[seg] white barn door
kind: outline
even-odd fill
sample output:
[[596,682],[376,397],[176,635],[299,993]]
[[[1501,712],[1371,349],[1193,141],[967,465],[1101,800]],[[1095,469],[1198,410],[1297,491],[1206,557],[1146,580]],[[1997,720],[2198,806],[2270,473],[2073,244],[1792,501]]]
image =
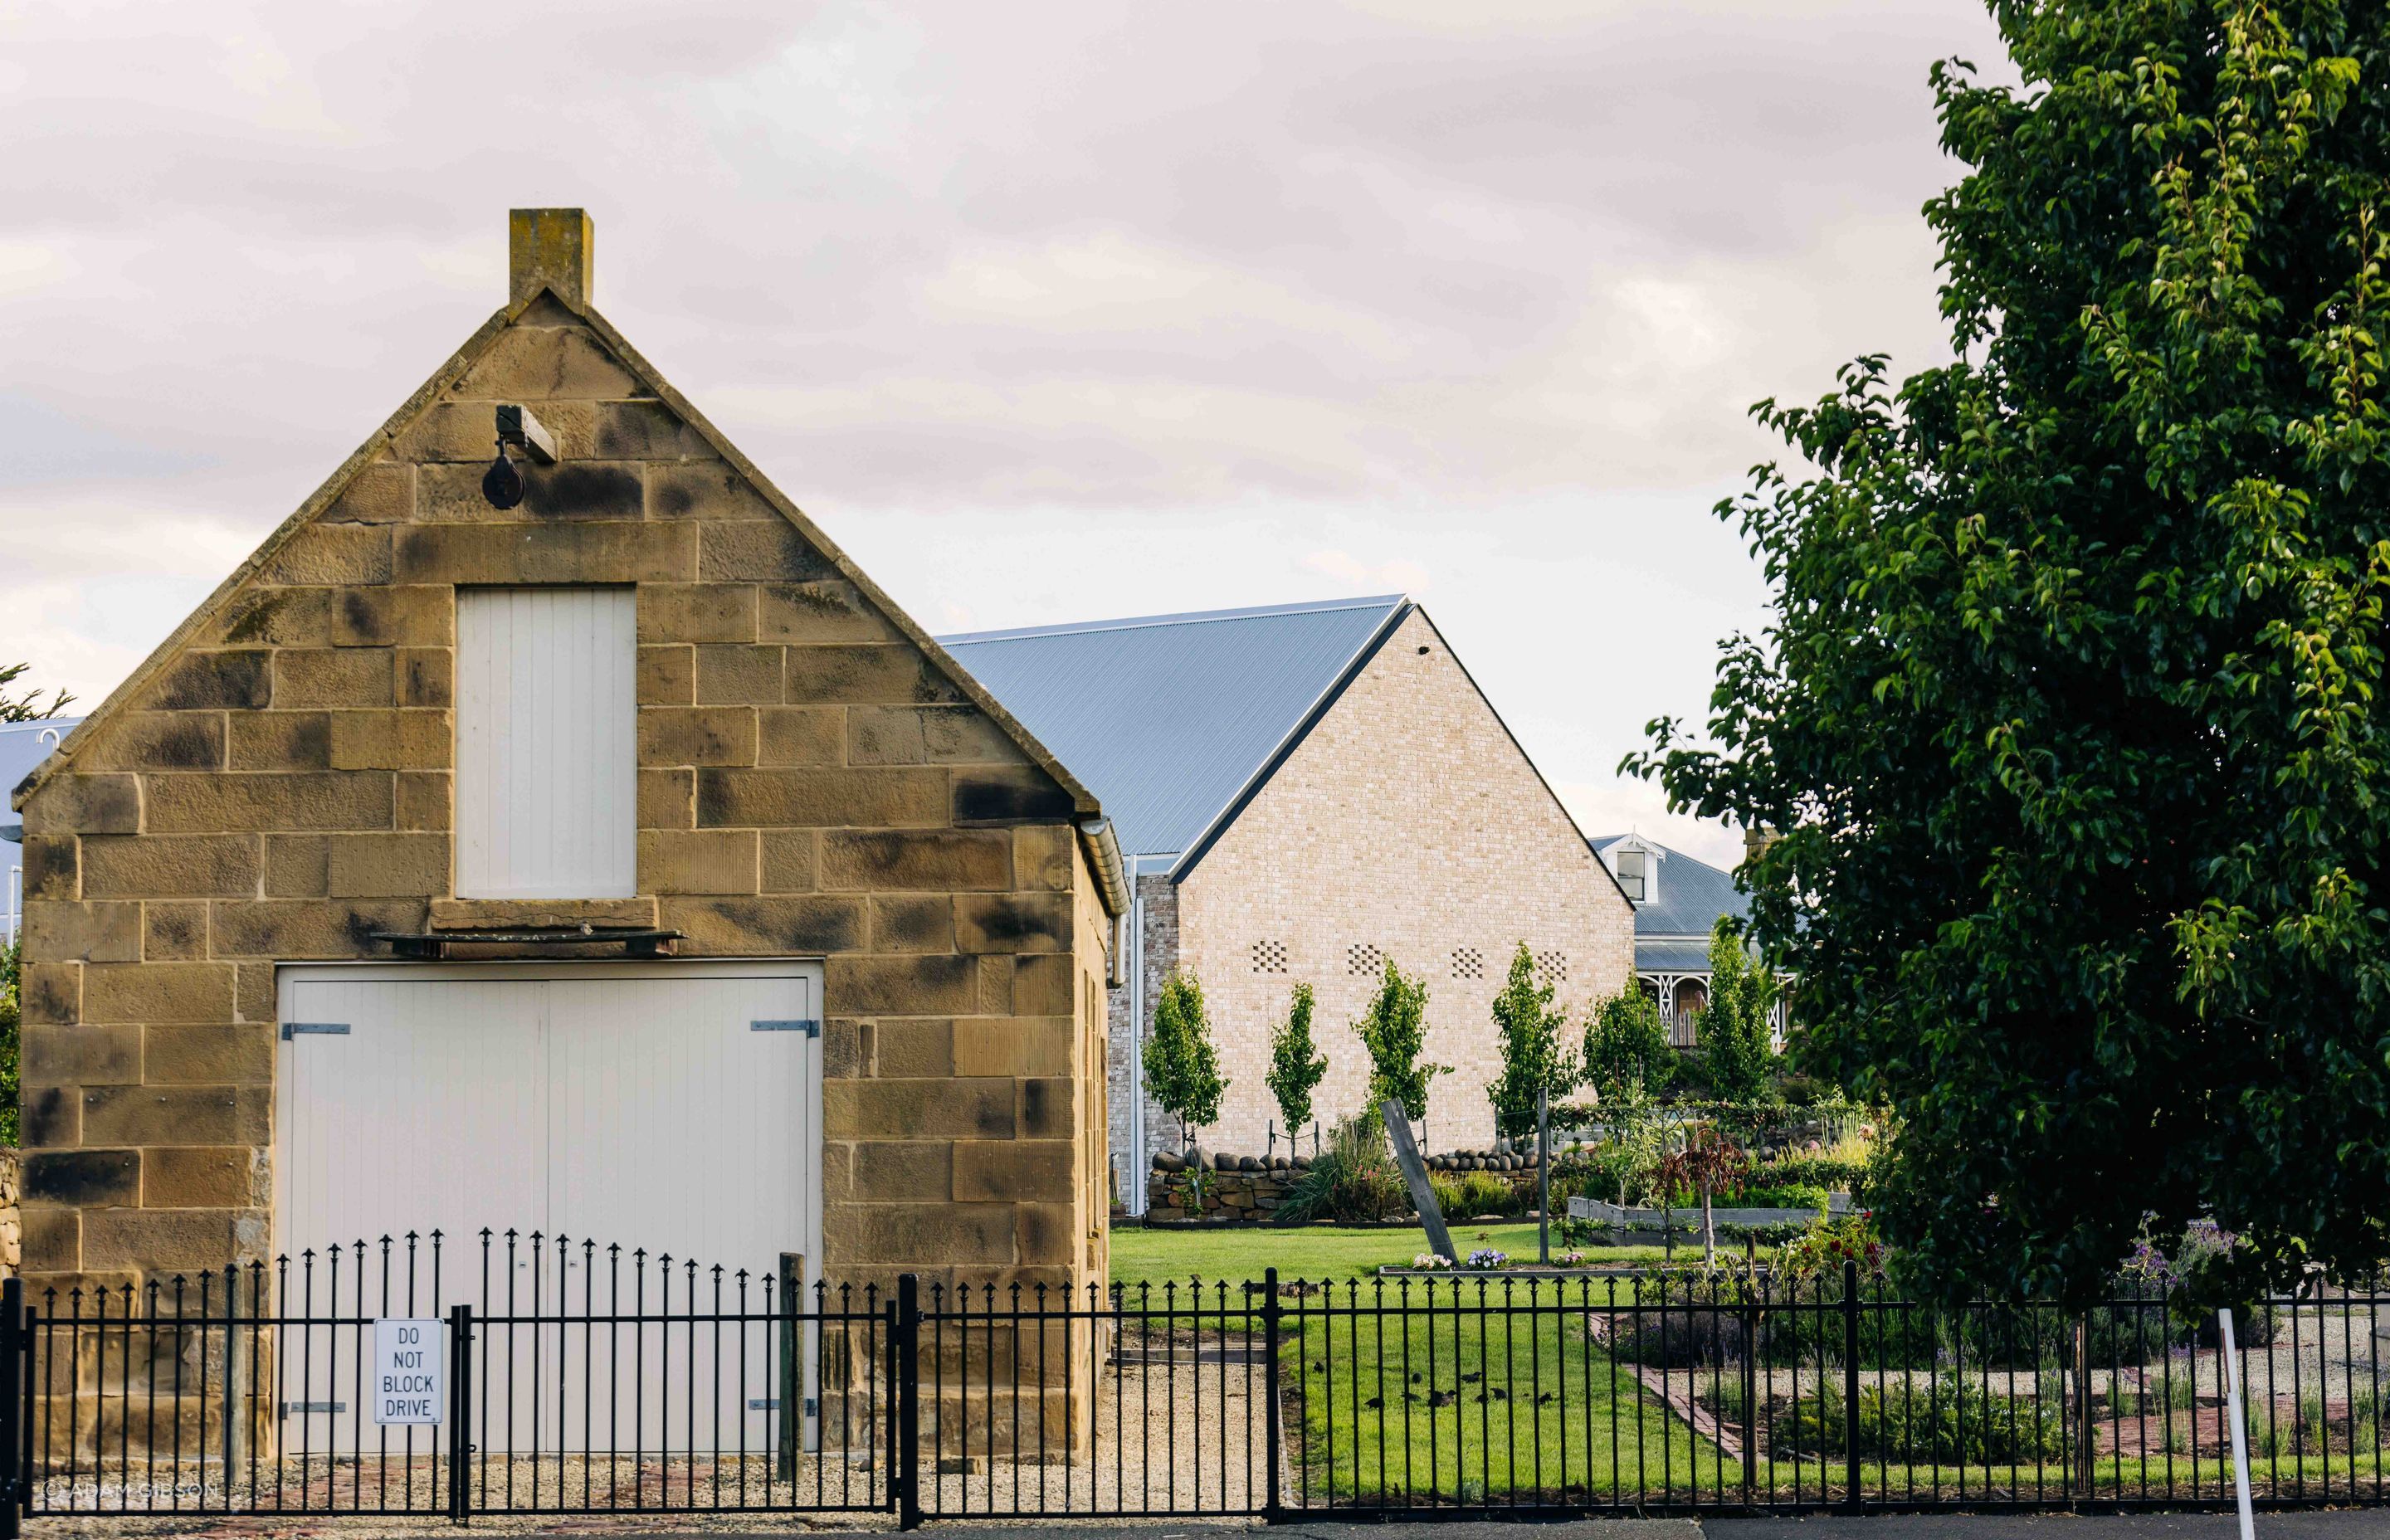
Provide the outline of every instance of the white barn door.
[[[275,1249],[291,1259],[278,1295],[286,1315],[432,1315],[469,1303],[482,1322],[477,1442],[524,1452],[636,1445],[650,1450],[768,1445],[780,1420],[771,1333],[710,1318],[766,1311],[785,1255],[801,1255],[817,1278],[820,1227],[819,967],[788,962],[298,966],[282,971]],[[287,1449],[377,1449],[381,1435],[355,1415],[366,1403],[358,1331],[317,1328],[284,1344],[278,1400]],[[570,1329],[529,1319],[638,1313],[679,1317],[671,1328]]]

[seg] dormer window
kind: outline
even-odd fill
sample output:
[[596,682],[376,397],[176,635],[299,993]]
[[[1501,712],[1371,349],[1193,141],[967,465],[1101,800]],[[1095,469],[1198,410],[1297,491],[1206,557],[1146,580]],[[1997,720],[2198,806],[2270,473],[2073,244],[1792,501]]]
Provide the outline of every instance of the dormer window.
[[1603,857],[1627,898],[1638,907],[1656,902],[1659,867],[1664,853],[1660,848],[1632,834],[1612,843],[1604,853]]
[[1647,901],[1648,878],[1646,853],[1640,850],[1620,851],[1615,859],[1615,872],[1621,886],[1631,902],[1640,905]]

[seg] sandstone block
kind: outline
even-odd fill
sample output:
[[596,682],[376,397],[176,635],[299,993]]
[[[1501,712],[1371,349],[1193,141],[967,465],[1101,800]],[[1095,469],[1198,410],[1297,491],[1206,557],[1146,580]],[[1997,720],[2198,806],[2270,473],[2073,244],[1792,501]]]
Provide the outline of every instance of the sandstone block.
[[445,708],[453,704],[453,650],[446,648],[402,648],[395,653],[396,703],[402,707]]
[[[1067,1140],[957,1140],[953,1146],[954,1197],[960,1201],[1032,1202],[1069,1194],[1073,1148]],[[1023,1260],[1051,1260],[1024,1256]]]
[[370,710],[329,712],[331,767],[341,770],[391,769],[449,769],[453,738],[450,713],[444,710]]
[[855,1014],[946,1016],[969,1013],[975,999],[976,959],[951,956],[872,956],[833,954],[827,959],[825,985],[827,999],[840,1012]]
[[[1009,1013],[1022,1016],[1073,1016],[1077,1008],[1074,985],[1076,974],[1073,957],[1065,955],[1050,954],[1012,957],[1013,969],[1009,1002]],[[990,957],[988,961],[1001,963],[1005,958]]]
[[688,768],[641,768],[636,773],[636,814],[640,828],[686,829],[695,828],[695,771]]
[[93,767],[135,770],[214,770],[225,766],[225,719],[220,712],[129,712],[109,724],[105,738],[81,755],[82,763]]
[[[482,401],[449,401],[431,404],[405,428],[392,445],[394,455],[417,466],[416,517],[422,520],[443,516],[434,511],[434,473],[471,466],[477,476],[495,453],[495,404]],[[563,463],[581,463],[594,456],[595,404],[549,401],[537,404],[536,416],[554,436]],[[520,510],[496,510],[483,504],[483,516],[493,521],[520,517]],[[519,453],[511,457],[526,472],[536,468]]]
[[[77,895],[80,877],[79,842],[72,834],[33,835],[24,835],[20,846],[22,892],[27,901],[37,898],[70,900]],[[95,845],[116,841],[94,841]]]
[[757,836],[752,831],[709,831],[644,830],[638,836],[637,883],[641,892],[661,894],[753,894],[759,891]]
[[[212,910],[211,924],[214,953],[219,957],[254,957],[288,960],[309,958],[330,959],[380,956],[384,949],[370,938],[375,931],[413,931],[421,930],[425,908],[421,900],[295,900],[216,903]],[[228,998],[223,1009],[208,1016],[171,1018],[183,1020],[222,1021],[236,1019]],[[151,1016],[145,1020],[169,1020]]]
[[695,655],[693,647],[684,645],[639,646],[636,664],[636,698],[640,706],[686,706],[695,704]]
[[261,568],[259,579],[267,584],[296,585],[386,584],[392,577],[392,536],[386,524],[319,522],[300,529]]
[[1012,828],[1013,888],[1024,891],[1067,892],[1074,887],[1077,871],[1077,850],[1074,830],[1061,825],[1022,825]]
[[1010,885],[1012,861],[1009,837],[1000,830],[830,830],[822,836],[821,882],[826,889],[935,892],[1001,890]]
[[824,1020],[821,1037],[822,1072],[826,1078],[864,1078],[873,1073],[874,1044],[873,1023],[834,1016]]
[[957,895],[954,901],[957,950],[966,953],[1058,953],[1070,951],[1073,897],[1066,892],[1030,893],[977,893]]
[[328,524],[347,523],[379,524],[402,523],[412,518],[414,499],[414,466],[402,462],[381,461],[364,467],[321,516],[320,522]]
[[958,769],[953,772],[951,817],[957,825],[1009,825],[1022,823],[1067,823],[1075,814],[1071,796],[1040,768],[1025,766]]
[[1073,1072],[1073,1019],[1069,1016],[969,1018],[957,1020],[954,1025],[955,1072],[963,1076],[1068,1077]]
[[1019,1105],[1015,1122],[1020,1138],[1070,1138],[1075,1135],[1075,1081],[1059,1077],[1017,1080]]
[[699,706],[642,708],[637,713],[638,761],[643,765],[752,765],[756,762],[757,715],[751,706]]
[[620,583],[690,581],[698,576],[695,526],[623,522],[543,525],[466,524],[410,526],[398,532],[395,571],[403,582],[434,584]]
[[701,704],[737,703],[777,704],[780,700],[782,648],[733,644],[703,644],[695,648],[695,699]]
[[244,1021],[274,1021],[277,1020],[275,964],[254,961],[236,964],[237,1020]]
[[869,900],[870,926],[869,950],[883,953],[950,953],[956,950],[952,903],[944,895],[908,895],[877,896]]
[[648,478],[649,515],[654,519],[761,522],[781,520],[781,516],[733,467],[718,459],[708,458],[681,463],[650,466]]
[[261,1207],[268,1183],[262,1181],[254,1152],[242,1147],[200,1147],[150,1149],[142,1161],[140,1203],[148,1209]]
[[271,682],[270,655],[263,650],[243,649],[227,651],[198,650],[185,653],[168,664],[151,688],[147,703],[156,710],[177,711],[263,708],[269,704]]
[[162,833],[206,833],[256,830],[369,830],[393,828],[393,789],[391,776],[371,772],[311,773],[158,776],[148,789],[148,828]]
[[594,454],[608,459],[675,461],[712,455],[712,450],[700,434],[678,418],[661,402],[650,400],[620,400],[598,403],[595,407]]
[[137,1204],[141,1179],[141,1153],[131,1149],[77,1149],[29,1152],[23,1160],[22,1195],[26,1203],[84,1208]]
[[954,1023],[945,1019],[890,1018],[872,1023],[873,1073],[889,1078],[944,1078],[955,1074]]
[[130,775],[91,775],[62,773],[55,775],[21,810],[23,830],[27,835],[132,833],[140,828],[141,805],[136,777]]
[[1016,1098],[1011,1080],[952,1078],[910,1080],[879,1078],[824,1082],[824,1136],[831,1138],[1010,1137],[1015,1130]]
[[328,895],[333,899],[353,898],[446,896],[450,886],[450,841],[445,833],[391,833],[328,836]]
[[106,962],[139,961],[141,955],[140,905],[132,903],[43,901],[27,901],[23,913],[23,943],[30,955],[50,961],[76,960]]
[[960,690],[935,670],[922,654],[908,645],[794,645],[786,648],[784,681],[786,701],[791,704],[897,704],[959,703]]
[[277,1035],[274,1022],[237,1024],[155,1025],[146,1028],[143,1050],[143,1078],[149,1084],[268,1084],[273,1080]]
[[952,1143],[892,1139],[829,1147],[842,1151],[844,1180],[834,1193],[825,1182],[827,1200],[873,1202],[946,1202],[951,1200]]
[[21,964],[19,982],[20,1020],[25,1025],[74,1023],[81,1019],[84,964],[75,962],[45,962],[28,961]]
[[832,580],[803,584],[770,585],[762,590],[758,613],[759,639],[795,643],[895,643],[903,638],[850,583]]
[[817,886],[817,835],[812,830],[765,830],[760,834],[762,891],[765,892],[801,892],[814,891]]
[[[241,896],[255,892],[260,877],[259,841],[251,835],[167,836],[152,835],[85,839],[83,842],[83,888],[94,898],[195,897]],[[27,843],[29,885],[32,875],[33,841]]]
[[492,450],[485,437],[477,459],[459,464],[423,464],[418,474],[418,520],[426,524],[550,523],[567,521],[624,521],[641,519],[645,496],[643,478],[638,465],[571,458],[545,467],[519,456],[515,459],[525,483],[524,498],[514,509],[495,510],[487,503],[480,485]]
[[517,325],[499,334],[457,386],[459,395],[495,401],[623,398],[645,393],[633,376],[585,327],[538,327]]
[[231,1020],[234,1008],[234,972],[228,964],[211,962],[135,964],[93,964],[84,969],[82,1019],[92,1023],[210,1022]]
[[901,768],[850,769],[828,767],[770,769],[700,768],[697,772],[697,820],[700,827],[849,827],[880,828],[943,824],[946,810],[941,772]]
[[657,902],[651,894],[601,899],[435,899],[430,905],[430,922],[435,929],[479,929],[590,925],[653,928],[658,922]]
[[394,653],[386,648],[289,649],[276,654],[273,671],[273,697],[283,708],[369,707],[390,704],[394,700]]
[[704,581],[789,583],[815,581],[833,574],[828,563],[790,523],[777,519],[747,522],[712,521],[700,525],[665,526],[702,531],[699,549],[699,574]]
[[209,1269],[218,1269],[239,1259],[236,1224],[238,1211],[212,1210],[104,1209],[85,1211],[83,1239],[84,1265],[97,1268],[125,1267],[191,1274]]
[[824,1242],[829,1254],[851,1258],[859,1263],[927,1263],[937,1266],[1004,1264],[1012,1260],[1012,1208],[1003,1204],[880,1204],[842,1203],[824,1205]]
[[187,960],[204,957],[207,945],[207,916],[205,903],[152,900],[142,905],[144,923],[143,959],[148,960]]
[[22,1216],[21,1264],[26,1273],[51,1273],[72,1272],[80,1267],[81,1213],[71,1208],[29,1208]]
[[401,772],[396,778],[396,822],[399,828],[408,830],[449,830],[452,825],[451,776],[443,770]]
[[862,906],[857,901],[819,895],[723,896],[666,897],[658,903],[662,925],[686,932],[690,951],[712,955],[803,954],[838,952],[857,947],[863,933]]
[[330,836],[325,834],[266,835],[263,891],[267,898],[319,898],[328,896]]
[[856,707],[849,709],[848,759],[851,764],[1025,764],[1022,751],[996,723],[974,707]]
[[45,1086],[138,1084],[143,1076],[142,1028],[134,1025],[49,1026],[25,1033],[22,1041],[22,1073],[26,1084]]
[[411,584],[393,587],[323,587],[254,588],[237,597],[224,620],[223,637],[227,643],[309,648],[393,646],[447,646],[453,642],[454,607],[452,589],[440,584]]
[[648,584],[636,590],[637,640],[648,643],[754,643],[757,639],[757,588],[751,584]]
[[236,771],[302,771],[331,768],[330,719],[327,712],[308,711],[267,711],[234,713],[230,719],[229,766]]
[[[88,1087],[81,1093],[84,1136],[89,1143],[133,1146],[264,1145],[270,1140],[272,1128],[272,1092],[267,1086],[122,1086]],[[152,1257],[141,1264],[161,1264]]]
[[[1014,1248],[1017,1260],[1023,1264],[1066,1265],[1075,1259],[1080,1238],[1071,1204],[1067,1202],[1019,1203],[1014,1207]],[[1066,1183],[1046,1190],[1052,1197],[1066,1197],[1069,1189]]]
[[981,955],[964,959],[977,963],[973,986],[974,1004],[970,1015],[1000,1015],[1008,1012],[1014,991],[1014,965],[1017,959],[1009,955]]
[[844,708],[831,707],[764,707],[760,712],[761,733],[757,763],[767,767],[841,764],[844,757]]

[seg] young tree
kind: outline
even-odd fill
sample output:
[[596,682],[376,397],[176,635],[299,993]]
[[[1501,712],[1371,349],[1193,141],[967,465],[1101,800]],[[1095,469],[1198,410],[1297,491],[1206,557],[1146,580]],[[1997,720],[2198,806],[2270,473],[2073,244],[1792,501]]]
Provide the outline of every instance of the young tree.
[[1671,1045],[1655,999],[1633,986],[1599,1003],[1588,1016],[1584,1047],[1584,1079],[1595,1088],[1605,1109],[1635,1084],[1652,1094],[1664,1089],[1677,1072],[1677,1052]]
[[1719,918],[1709,943],[1710,999],[1699,1023],[1703,1065],[1713,1096],[1724,1101],[1747,1102],[1761,1100],[1767,1091],[1772,1053],[1769,1016],[1774,995],[1773,982],[1754,960],[1727,918]]
[[1194,1130],[1215,1122],[1228,1083],[1220,1077],[1201,982],[1191,974],[1175,970],[1166,978],[1157,997],[1152,1028],[1144,1044],[1142,1060],[1148,1092],[1163,1110],[1178,1119],[1191,1143]]
[[2310,1263],[2356,1277],[2386,1259],[2390,1004],[2390,637],[2384,628],[2390,220],[2381,180],[2390,121],[2390,7],[2331,0],[2266,7],[2238,0],[2018,1],[1991,8],[2023,85],[1983,85],[1959,63],[1935,70],[1944,148],[1972,171],[1931,206],[1957,360],[1893,385],[1882,356],[1860,358],[1817,405],[1757,410],[1818,473],[1800,480],[1767,467],[1725,515],[1742,523],[1775,589],[1770,631],[1725,644],[1704,748],[1662,720],[1634,765],[1661,776],[1674,805],[1783,833],[1741,869],[1764,955],[1801,978],[1804,1033],[1856,1095],[1893,1104],[1902,1130],[1878,1217],[1939,1289],[2093,1299],[2141,1230],[2212,1215],[2279,1281]]
[[1492,1014],[1501,1036],[1503,1072],[1486,1089],[1495,1111],[1497,1135],[1513,1139],[1533,1133],[1536,1128],[1539,1095],[1561,1097],[1578,1082],[1577,1067],[1560,1041],[1566,1015],[1553,1007],[1555,990],[1551,984],[1536,981],[1532,954],[1523,941],[1516,947],[1504,987],[1492,1003]]
[[76,699],[63,690],[53,691],[51,699],[45,705],[41,699],[41,690],[32,690],[20,695],[11,695],[6,688],[28,671],[28,663],[0,665],[0,722],[12,723],[43,720],[56,716]]
[[1371,1059],[1369,1097],[1372,1110],[1389,1098],[1398,1101],[1413,1122],[1426,1118],[1430,1083],[1435,1075],[1448,1072],[1448,1066],[1420,1062],[1427,1026],[1424,1016],[1429,993],[1420,980],[1403,974],[1391,957],[1385,963],[1380,988],[1355,1028]]
[[1313,987],[1306,982],[1294,984],[1289,1016],[1272,1036],[1272,1064],[1266,1081],[1279,1107],[1290,1141],[1297,1128],[1312,1121],[1312,1095],[1328,1068],[1325,1057],[1316,1051],[1311,1027],[1315,1006]]
[[1713,1196],[1746,1174],[1752,1166],[1748,1154],[1721,1130],[1708,1123],[1689,1130],[1681,1145],[1660,1162],[1660,1179],[1664,1191],[1698,1191],[1703,1213],[1703,1264],[1715,1265],[1715,1239]]

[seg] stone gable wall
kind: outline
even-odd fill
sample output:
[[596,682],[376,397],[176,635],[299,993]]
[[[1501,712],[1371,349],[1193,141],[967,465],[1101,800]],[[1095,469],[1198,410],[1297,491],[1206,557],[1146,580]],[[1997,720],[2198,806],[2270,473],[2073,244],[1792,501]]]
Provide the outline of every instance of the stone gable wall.
[[[1062,1283],[1102,1277],[1100,1180],[1092,1174],[1104,1119],[1092,992],[1101,990],[1103,930],[1066,794],[571,311],[543,297],[259,571],[127,709],[72,743],[72,761],[25,810],[24,1253],[36,1282],[122,1285],[270,1253],[276,962],[387,956],[370,932],[539,918],[648,920],[688,933],[683,955],[825,956],[825,1253],[830,1277],[864,1283],[919,1269],[933,1278]],[[458,584],[636,584],[638,898],[587,905],[464,903],[450,896],[455,594]],[[561,463],[526,468],[528,497],[503,514],[480,494],[497,400],[529,402],[560,443]]]
[[1314,1107],[1330,1123],[1358,1110],[1366,1093],[1368,1057],[1352,1027],[1380,982],[1372,954],[1390,956],[1429,988],[1427,1059],[1455,1070],[1432,1083],[1426,1146],[1433,1149],[1490,1145],[1494,1136],[1486,1086],[1499,1074],[1501,1052],[1489,1010],[1519,941],[1557,962],[1558,998],[1577,1032],[1591,1003],[1630,986],[1633,948],[1632,909],[1423,615],[1414,610],[1176,891],[1176,959],[1202,981],[1227,1090],[1219,1124],[1201,1132],[1204,1148],[1260,1152],[1277,1109],[1266,1084],[1271,1032],[1284,1019],[1294,982],[1309,981],[1317,995],[1313,1034],[1330,1061]]

